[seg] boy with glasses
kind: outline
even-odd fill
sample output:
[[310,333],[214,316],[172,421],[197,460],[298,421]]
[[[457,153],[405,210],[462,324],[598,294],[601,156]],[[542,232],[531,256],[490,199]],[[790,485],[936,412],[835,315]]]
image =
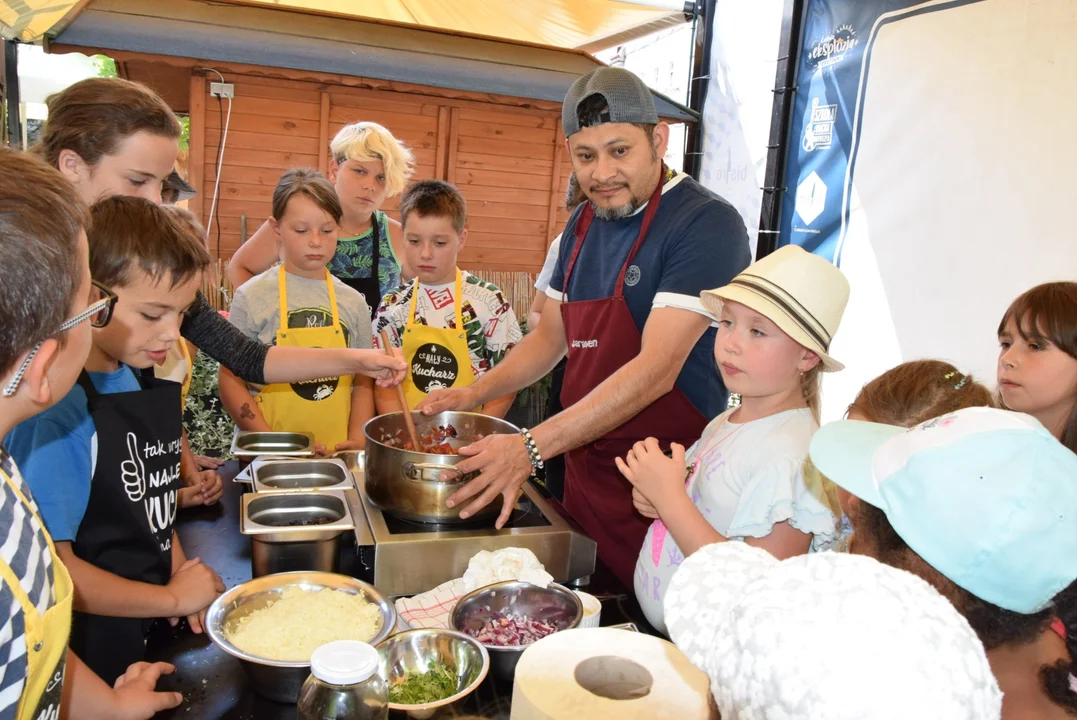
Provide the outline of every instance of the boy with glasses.
[[15,428],[5,441],[24,472],[76,589],[71,647],[106,682],[113,683],[130,664],[143,658],[145,636],[155,618],[187,618],[193,631],[201,632],[200,615],[225,587],[211,568],[185,557],[173,528],[179,500],[181,439],[180,385],[142,372],[160,362],[180,336],[180,325],[211,259],[199,238],[164,209],[137,197],[112,197],[93,206],[89,238],[90,274],[118,297],[110,322],[93,330],[90,350],[75,389],[56,406]]
[[[114,301],[109,293],[91,285],[84,228],[90,217],[70,186],[58,172],[31,156],[0,148],[0,318],[0,434],[60,401],[76,381],[90,349],[91,324],[106,325]],[[178,693],[154,693],[155,682],[162,672],[172,672],[172,665],[139,663],[127,669],[121,688],[114,689],[100,680],[67,648],[73,595],[72,582],[43,523],[34,497],[4,445],[0,445],[0,720],[57,717],[65,695],[70,717],[150,718],[157,711],[177,706],[183,699]]]

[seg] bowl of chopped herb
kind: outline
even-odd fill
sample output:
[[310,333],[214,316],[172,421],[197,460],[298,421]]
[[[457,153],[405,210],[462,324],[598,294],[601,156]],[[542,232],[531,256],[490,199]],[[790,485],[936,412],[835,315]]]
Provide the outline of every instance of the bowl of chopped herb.
[[481,684],[488,674],[490,661],[487,651],[479,642],[462,632],[440,629],[414,629],[393,635],[377,645],[381,662],[380,673],[389,686],[390,709],[404,712],[418,720],[429,718],[443,708],[464,699]]

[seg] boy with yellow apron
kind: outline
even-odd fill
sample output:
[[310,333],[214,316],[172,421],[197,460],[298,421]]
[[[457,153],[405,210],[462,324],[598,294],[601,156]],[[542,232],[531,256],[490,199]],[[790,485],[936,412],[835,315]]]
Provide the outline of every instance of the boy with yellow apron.
[[[403,194],[400,209],[405,236],[403,255],[406,265],[416,273],[416,280],[385,296],[375,321],[376,334],[385,329],[392,343],[401,347],[409,369],[404,384],[406,401],[412,411],[433,390],[466,387],[498,363],[521,338],[521,330],[511,307],[498,287],[457,268],[457,257],[466,240],[466,203],[457,189],[449,183],[434,180],[415,183]],[[474,409],[500,418],[509,409],[516,394],[511,394]],[[375,389],[379,413],[400,410],[395,392]]]

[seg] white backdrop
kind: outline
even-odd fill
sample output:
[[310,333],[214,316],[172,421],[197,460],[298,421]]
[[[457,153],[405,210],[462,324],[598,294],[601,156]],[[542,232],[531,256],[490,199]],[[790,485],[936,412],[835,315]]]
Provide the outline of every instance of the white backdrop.
[[850,304],[831,353],[847,365],[846,371],[828,377],[824,385],[824,419],[838,418],[863,384],[899,362],[927,356],[949,360],[994,388],[997,325],[1011,299],[1037,283],[1060,279],[1077,280],[1077,240],[1072,209],[1077,203],[1077,42],[1077,3],[1072,0],[988,0],[918,15],[913,13],[941,3],[928,3],[879,19],[868,41],[854,131],[856,142],[843,195],[848,215],[835,259],[851,282]]

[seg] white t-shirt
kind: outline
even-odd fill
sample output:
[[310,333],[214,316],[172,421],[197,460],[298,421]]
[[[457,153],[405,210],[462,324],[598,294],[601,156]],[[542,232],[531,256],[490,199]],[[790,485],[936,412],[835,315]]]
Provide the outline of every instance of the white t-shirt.
[[544,293],[548,290],[554,271],[557,265],[560,245],[562,236],[559,234],[553,241],[549,248],[542,268],[536,279],[534,286],[539,292]]
[[[695,469],[685,488],[695,506],[721,535],[730,540],[766,537],[776,523],[787,521],[798,530],[813,536],[811,551],[828,549],[836,543],[838,519],[827,500],[818,473],[807,479],[804,469],[811,439],[818,426],[809,409],[790,410],[743,424],[728,422],[735,408],[720,415],[707,426],[701,438],[687,452],[687,464]],[[657,629],[665,633],[662,599],[669,583],[684,557],[662,520],[655,520],[649,529],[639,556],[634,576],[636,596],[647,619]]]
[[[462,290],[461,313],[466,333],[472,369],[477,378],[499,363],[508,351],[521,340],[522,332],[511,305],[497,286],[462,270]],[[438,328],[455,328],[455,281],[441,285],[419,285],[415,314],[416,323]],[[379,331],[386,330],[394,347],[402,347],[401,339],[408,320],[411,300],[415,286],[414,282],[405,284],[384,296],[373,325],[374,346],[380,348]]]

